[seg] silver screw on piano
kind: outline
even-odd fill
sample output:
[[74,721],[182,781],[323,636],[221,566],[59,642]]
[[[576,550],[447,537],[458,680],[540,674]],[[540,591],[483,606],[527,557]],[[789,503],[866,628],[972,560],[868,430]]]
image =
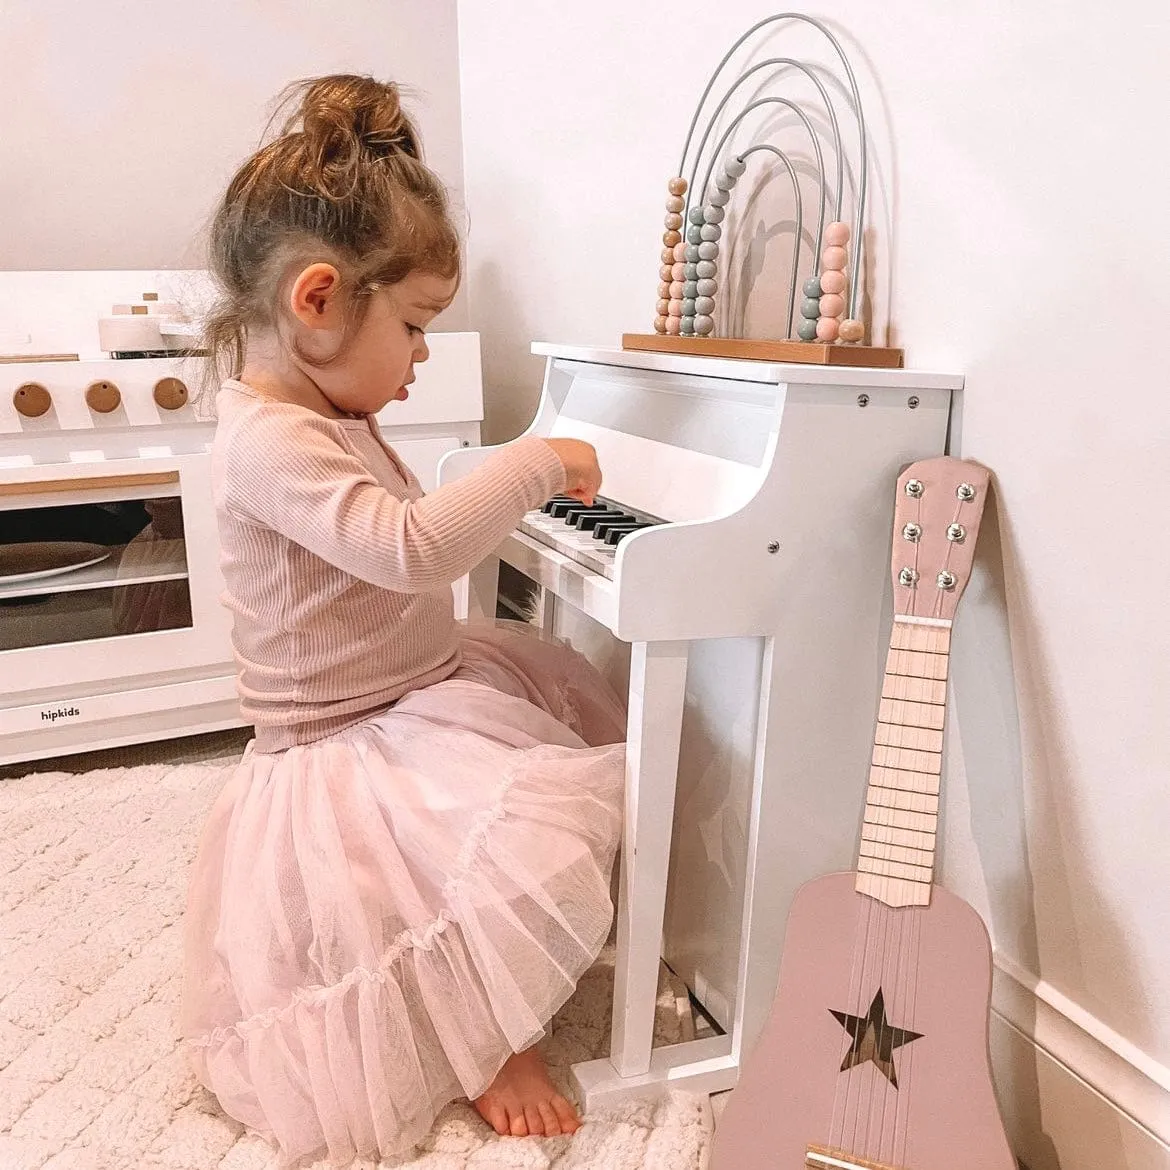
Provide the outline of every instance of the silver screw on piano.
[[948,570],[943,570],[937,576],[936,581],[939,588],[943,590],[949,591],[955,588],[957,581],[956,575]]
[[919,498],[923,495],[924,489],[922,482],[916,479],[911,479],[906,482],[905,488],[906,494],[914,498]]
[[911,396],[908,400],[908,406],[911,410],[915,409],[919,406],[920,400],[918,396]]
[[975,499],[976,493],[976,489],[969,483],[964,482],[957,486],[956,493],[957,497],[960,501],[969,502]]
[[780,545],[778,541],[771,541],[767,546],[767,551],[771,554],[775,554],[779,551]]
[[918,575],[917,571],[909,567],[905,567],[900,570],[899,577],[899,582],[902,586],[909,587],[913,587],[916,583],[918,579]]
[[857,402],[858,406],[863,408],[867,406],[869,402],[869,395],[864,393],[858,394]]

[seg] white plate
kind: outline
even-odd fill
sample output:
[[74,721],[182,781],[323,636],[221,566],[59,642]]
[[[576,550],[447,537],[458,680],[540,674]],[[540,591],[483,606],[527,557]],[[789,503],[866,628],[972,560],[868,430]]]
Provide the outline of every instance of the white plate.
[[0,545],[0,584],[11,584],[48,578],[69,573],[108,559],[115,550],[103,545],[75,542],[32,542],[26,543]]

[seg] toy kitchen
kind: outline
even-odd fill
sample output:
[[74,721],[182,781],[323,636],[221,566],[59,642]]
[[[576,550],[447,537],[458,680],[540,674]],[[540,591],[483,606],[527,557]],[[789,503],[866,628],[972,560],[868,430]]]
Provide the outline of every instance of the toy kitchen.
[[[164,289],[140,287],[151,274],[6,274],[39,283],[45,303],[68,304],[77,317],[74,345],[63,344],[59,320],[49,353],[32,327],[12,341],[11,288],[0,289],[0,305],[9,326],[1,338],[0,367],[0,765],[243,725],[236,702],[229,615],[219,601],[223,586],[211,491],[209,450],[215,429],[208,359],[198,349],[198,329]],[[478,334],[433,334],[430,361],[420,369],[410,401],[390,403],[378,420],[427,490],[434,486],[439,459],[450,450],[479,443],[483,407]],[[80,310],[77,289],[87,276],[91,304]],[[125,291],[136,276],[139,292]]]

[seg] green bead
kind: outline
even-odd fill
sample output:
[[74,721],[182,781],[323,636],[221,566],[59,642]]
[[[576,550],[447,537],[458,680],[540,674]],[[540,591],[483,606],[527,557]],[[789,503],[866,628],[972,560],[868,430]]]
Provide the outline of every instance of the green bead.
[[[697,279],[697,263],[692,262],[684,264],[684,281],[690,281]],[[696,249],[696,260],[697,258],[697,247]]]
[[686,238],[689,243],[695,245],[701,244],[704,238],[701,234],[702,230],[698,225],[693,225],[688,228]]
[[813,320],[815,322],[820,316],[819,300],[811,298],[807,298],[803,300],[801,307],[801,314],[804,318]]
[[685,261],[691,263],[697,262],[700,258],[697,244],[687,244],[685,250]]
[[698,295],[697,286],[697,280],[692,280],[684,282],[683,296],[684,300],[696,297]]
[[705,221],[704,211],[700,206],[695,206],[690,209],[688,215],[689,223],[701,226]]
[[680,321],[680,333],[684,335],[692,335],[695,333],[694,324],[695,317],[691,316],[683,316]]
[[696,307],[696,302],[695,298],[685,298],[682,303],[682,314],[684,318],[690,317],[694,318]]
[[798,335],[802,341],[815,341],[817,334],[817,321],[805,318],[801,321],[798,328]]
[[813,299],[819,299],[823,293],[819,278],[814,276],[806,281],[803,286],[803,292],[805,297]]

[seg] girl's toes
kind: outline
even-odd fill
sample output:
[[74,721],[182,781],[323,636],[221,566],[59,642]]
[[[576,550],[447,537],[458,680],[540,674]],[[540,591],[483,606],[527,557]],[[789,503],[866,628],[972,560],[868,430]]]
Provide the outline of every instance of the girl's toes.
[[538,1104],[543,1126],[544,1135],[549,1137],[561,1135],[561,1127],[560,1122],[550,1102],[542,1101]]

